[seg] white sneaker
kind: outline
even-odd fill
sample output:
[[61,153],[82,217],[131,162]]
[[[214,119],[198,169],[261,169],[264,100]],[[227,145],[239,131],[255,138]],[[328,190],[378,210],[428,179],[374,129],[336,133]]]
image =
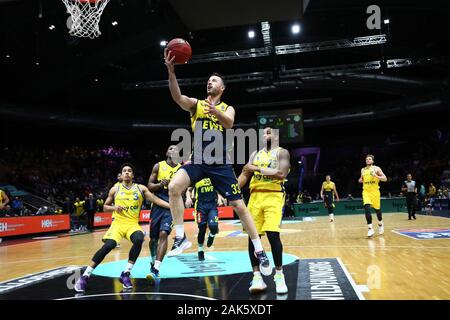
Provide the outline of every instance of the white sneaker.
[[168,252],[167,255],[169,257],[175,256],[181,254],[184,250],[189,249],[192,245],[192,243],[191,242],[187,240],[185,234],[183,238],[176,237],[173,245],[171,251]]
[[263,292],[267,287],[261,275],[254,275],[253,278],[249,291],[252,294]]
[[382,224],[380,225],[378,225],[379,236],[380,234],[381,236],[384,232],[384,225]]
[[373,228],[369,228],[368,231],[367,237],[372,237],[374,234],[374,229]]
[[285,282],[284,274],[280,273],[282,274],[275,274],[274,279],[276,286],[276,293],[279,294],[284,294],[288,293],[288,289]]
[[334,222],[334,214],[330,214],[329,216],[329,220],[330,222]]

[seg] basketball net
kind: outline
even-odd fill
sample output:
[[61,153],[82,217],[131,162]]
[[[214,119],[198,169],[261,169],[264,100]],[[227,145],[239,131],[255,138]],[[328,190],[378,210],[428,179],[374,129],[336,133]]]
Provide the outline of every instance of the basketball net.
[[88,37],[92,39],[98,37],[101,33],[99,29],[99,24],[102,12],[110,0],[95,0],[91,1],[85,0],[62,0],[66,7],[67,11],[71,16],[71,25],[69,21],[68,27],[70,28],[69,34],[78,37]]

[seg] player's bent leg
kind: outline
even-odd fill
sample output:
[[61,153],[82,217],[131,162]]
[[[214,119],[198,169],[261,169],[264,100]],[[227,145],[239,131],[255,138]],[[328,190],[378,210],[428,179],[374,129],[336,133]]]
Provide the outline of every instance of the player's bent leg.
[[267,286],[262,277],[259,267],[259,262],[254,253],[255,249],[252,241],[249,236],[248,241],[248,251],[253,271],[253,276],[250,288],[249,287],[249,292],[252,294],[263,292],[265,289],[266,291]]
[[371,237],[374,235],[374,231],[372,225],[371,204],[366,204],[364,205],[365,215],[368,227],[368,232],[367,236],[370,237]]
[[262,246],[261,240],[258,235],[257,230],[251,215],[248,209],[245,205],[242,199],[230,201],[230,204],[239,217],[241,221],[243,227],[248,234],[254,246],[256,256],[259,261],[260,272],[265,276],[271,275],[273,269],[271,264]]
[[173,219],[173,223],[175,231],[175,240],[171,250],[167,255],[170,257],[180,254],[185,250],[191,247],[192,243],[188,241],[185,235],[183,221],[184,223],[184,205],[182,195],[189,186],[191,182],[190,177],[184,169],[180,169],[175,174],[169,184],[169,202],[172,215]]
[[131,234],[130,239],[132,246],[129,253],[129,259],[125,269],[121,274],[119,280],[122,284],[124,289],[129,289],[133,287],[130,277],[131,271],[141,251],[144,240],[144,233],[141,231],[136,231]]
[[117,241],[110,239],[106,239],[103,246],[94,254],[91,265],[87,267],[84,273],[77,281],[74,288],[77,292],[85,292],[88,282],[88,280],[96,266],[100,264],[104,259],[108,253],[114,249],[117,245]]
[[274,279],[276,286],[276,290],[277,294],[284,294],[288,293],[288,289],[285,282],[282,265],[282,258],[283,248],[279,232],[267,231],[266,234],[268,238],[271,248],[272,254],[274,261],[276,269],[276,273],[275,274]]
[[219,227],[217,222],[212,222],[214,223],[209,223],[209,229],[210,231],[207,242],[207,246],[208,248],[212,246],[216,235],[217,235],[219,231]]

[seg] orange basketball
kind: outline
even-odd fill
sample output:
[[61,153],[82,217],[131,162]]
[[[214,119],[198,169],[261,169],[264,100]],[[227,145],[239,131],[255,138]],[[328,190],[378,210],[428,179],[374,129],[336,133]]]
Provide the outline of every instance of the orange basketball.
[[175,38],[168,43],[167,46],[168,51],[171,51],[171,57],[175,56],[174,62],[177,64],[184,64],[188,62],[191,58],[192,56],[192,49],[190,45],[186,40],[179,38]]

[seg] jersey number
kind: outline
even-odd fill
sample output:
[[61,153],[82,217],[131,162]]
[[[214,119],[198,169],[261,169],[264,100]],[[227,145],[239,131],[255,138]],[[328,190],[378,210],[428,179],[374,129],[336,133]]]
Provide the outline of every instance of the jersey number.
[[233,191],[232,192],[233,194],[237,194],[241,193],[241,191],[238,184],[232,184],[231,186]]

